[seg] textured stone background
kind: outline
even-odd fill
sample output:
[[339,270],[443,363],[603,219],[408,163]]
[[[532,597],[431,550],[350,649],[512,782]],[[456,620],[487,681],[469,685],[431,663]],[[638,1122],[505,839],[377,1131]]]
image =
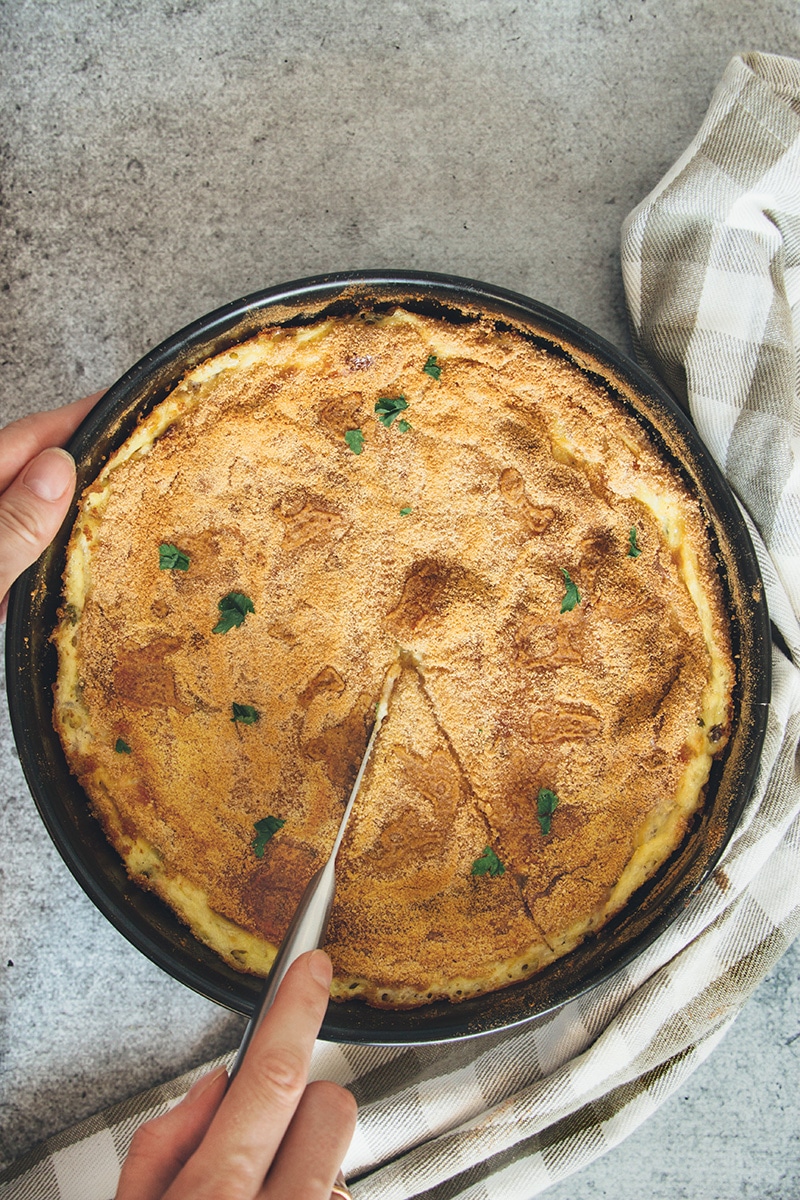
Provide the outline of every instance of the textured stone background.
[[[795,0],[429,0],[398,0],[384,7],[357,0],[216,0],[84,2],[8,0],[0,5],[0,269],[1,303],[0,410],[3,421],[109,384],[151,346],[205,311],[264,286],[334,269],[400,267],[452,272],[518,290],[577,317],[625,349],[627,336],[618,258],[620,223],[688,144],[730,55],[748,48],[800,56],[800,20]],[[0,715],[1,875],[2,1157],[9,1160],[49,1132],[234,1045],[243,1023],[165,977],[115,933],[81,892],[48,841],[23,782],[4,707]],[[715,1056],[640,1131],[614,1152],[550,1192],[554,1200],[754,1197],[791,1200],[799,1196],[800,954],[792,950],[768,979]]]

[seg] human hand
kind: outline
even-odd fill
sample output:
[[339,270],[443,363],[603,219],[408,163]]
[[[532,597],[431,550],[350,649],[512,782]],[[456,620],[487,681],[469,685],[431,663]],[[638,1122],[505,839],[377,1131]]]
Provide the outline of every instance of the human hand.
[[70,455],[60,449],[103,393],[99,392],[55,410],[28,415],[0,429],[0,623],[5,619],[9,589],[18,575],[36,560],[56,534],[68,510],[75,489],[75,465]]
[[324,952],[317,950],[299,957],[287,972],[274,1003],[254,1035],[240,1069],[229,1088],[224,1067],[198,1080],[180,1103],[164,1115],[145,1124],[135,1133],[121,1176],[115,1200],[329,1200],[336,1175],[351,1140],[356,1120],[356,1103],[350,1092],[329,1081],[306,1082],[313,1046],[328,1003],[332,964]]

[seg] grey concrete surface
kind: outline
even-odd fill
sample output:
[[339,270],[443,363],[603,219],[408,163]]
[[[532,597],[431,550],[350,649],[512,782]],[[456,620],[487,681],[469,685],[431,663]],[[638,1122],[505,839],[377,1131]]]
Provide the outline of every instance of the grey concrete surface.
[[[0,412],[3,421],[108,385],[148,348],[201,313],[260,287],[329,270],[389,266],[454,272],[521,291],[576,317],[624,348],[627,337],[618,255],[620,223],[689,142],[729,57],[748,48],[800,56],[800,20],[795,0],[399,0],[379,7],[361,0],[126,0],[54,2],[0,2],[0,337]],[[72,879],[45,834],[23,781],[4,709],[0,719],[2,1064],[0,1068],[1,1156],[8,1161],[46,1135],[99,1108],[204,1060],[237,1042],[242,1021],[180,987],[139,955],[105,922]],[[795,947],[772,973],[709,1063],[627,1142],[548,1194],[555,1198],[799,1198],[800,955]]]

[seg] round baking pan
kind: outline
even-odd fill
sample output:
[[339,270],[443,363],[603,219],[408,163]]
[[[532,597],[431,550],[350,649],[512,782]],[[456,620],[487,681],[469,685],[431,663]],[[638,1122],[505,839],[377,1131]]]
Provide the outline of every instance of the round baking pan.
[[[412,272],[356,272],[323,276],[275,287],[237,301],[199,320],[151,351],[112,387],[77,432],[69,447],[78,462],[78,493],[93,480],[111,453],[126,439],[140,417],[163,399],[190,368],[272,324],[302,325],[325,315],[389,311],[397,305],[456,323],[470,322],[480,315],[517,330],[550,353],[571,360],[639,420],[657,447],[676,464],[699,500],[709,524],[729,610],[737,670],[732,738],[714,765],[703,805],[677,852],[612,921],[569,954],[522,983],[454,1005],[443,1001],[407,1011],[377,1011],[357,1001],[330,1005],[321,1033],[328,1040],[379,1044],[449,1040],[508,1027],[552,1010],[611,975],[655,940],[713,868],[740,815],[754,780],[764,733],[770,690],[770,630],[763,589],[753,548],[733,494],[688,419],[668,393],[616,349],[577,322],[528,298],[471,280]],[[157,897],[133,884],[90,810],[86,795],[70,772],[52,722],[52,688],[58,663],[49,637],[56,626],[66,545],[76,512],[75,505],[54,543],[12,588],[7,627],[7,678],[12,725],[25,775],[44,822],[63,858],[94,903],[127,939],[172,976],[212,1000],[249,1015],[263,985],[257,978],[237,973],[197,939]]]

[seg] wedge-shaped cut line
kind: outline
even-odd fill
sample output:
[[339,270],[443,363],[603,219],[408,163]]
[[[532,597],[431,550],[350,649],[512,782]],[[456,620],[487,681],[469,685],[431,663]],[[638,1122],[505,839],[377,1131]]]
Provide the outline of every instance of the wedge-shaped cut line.
[[[540,930],[528,911],[512,870],[494,877],[473,875],[471,868],[493,836],[447,736],[437,722],[419,670],[409,666],[399,680],[344,843],[331,936],[337,947],[345,991],[356,991],[378,1006],[402,1007],[444,997],[456,1001],[523,977],[553,957]],[[379,962],[381,985],[366,983]]]

